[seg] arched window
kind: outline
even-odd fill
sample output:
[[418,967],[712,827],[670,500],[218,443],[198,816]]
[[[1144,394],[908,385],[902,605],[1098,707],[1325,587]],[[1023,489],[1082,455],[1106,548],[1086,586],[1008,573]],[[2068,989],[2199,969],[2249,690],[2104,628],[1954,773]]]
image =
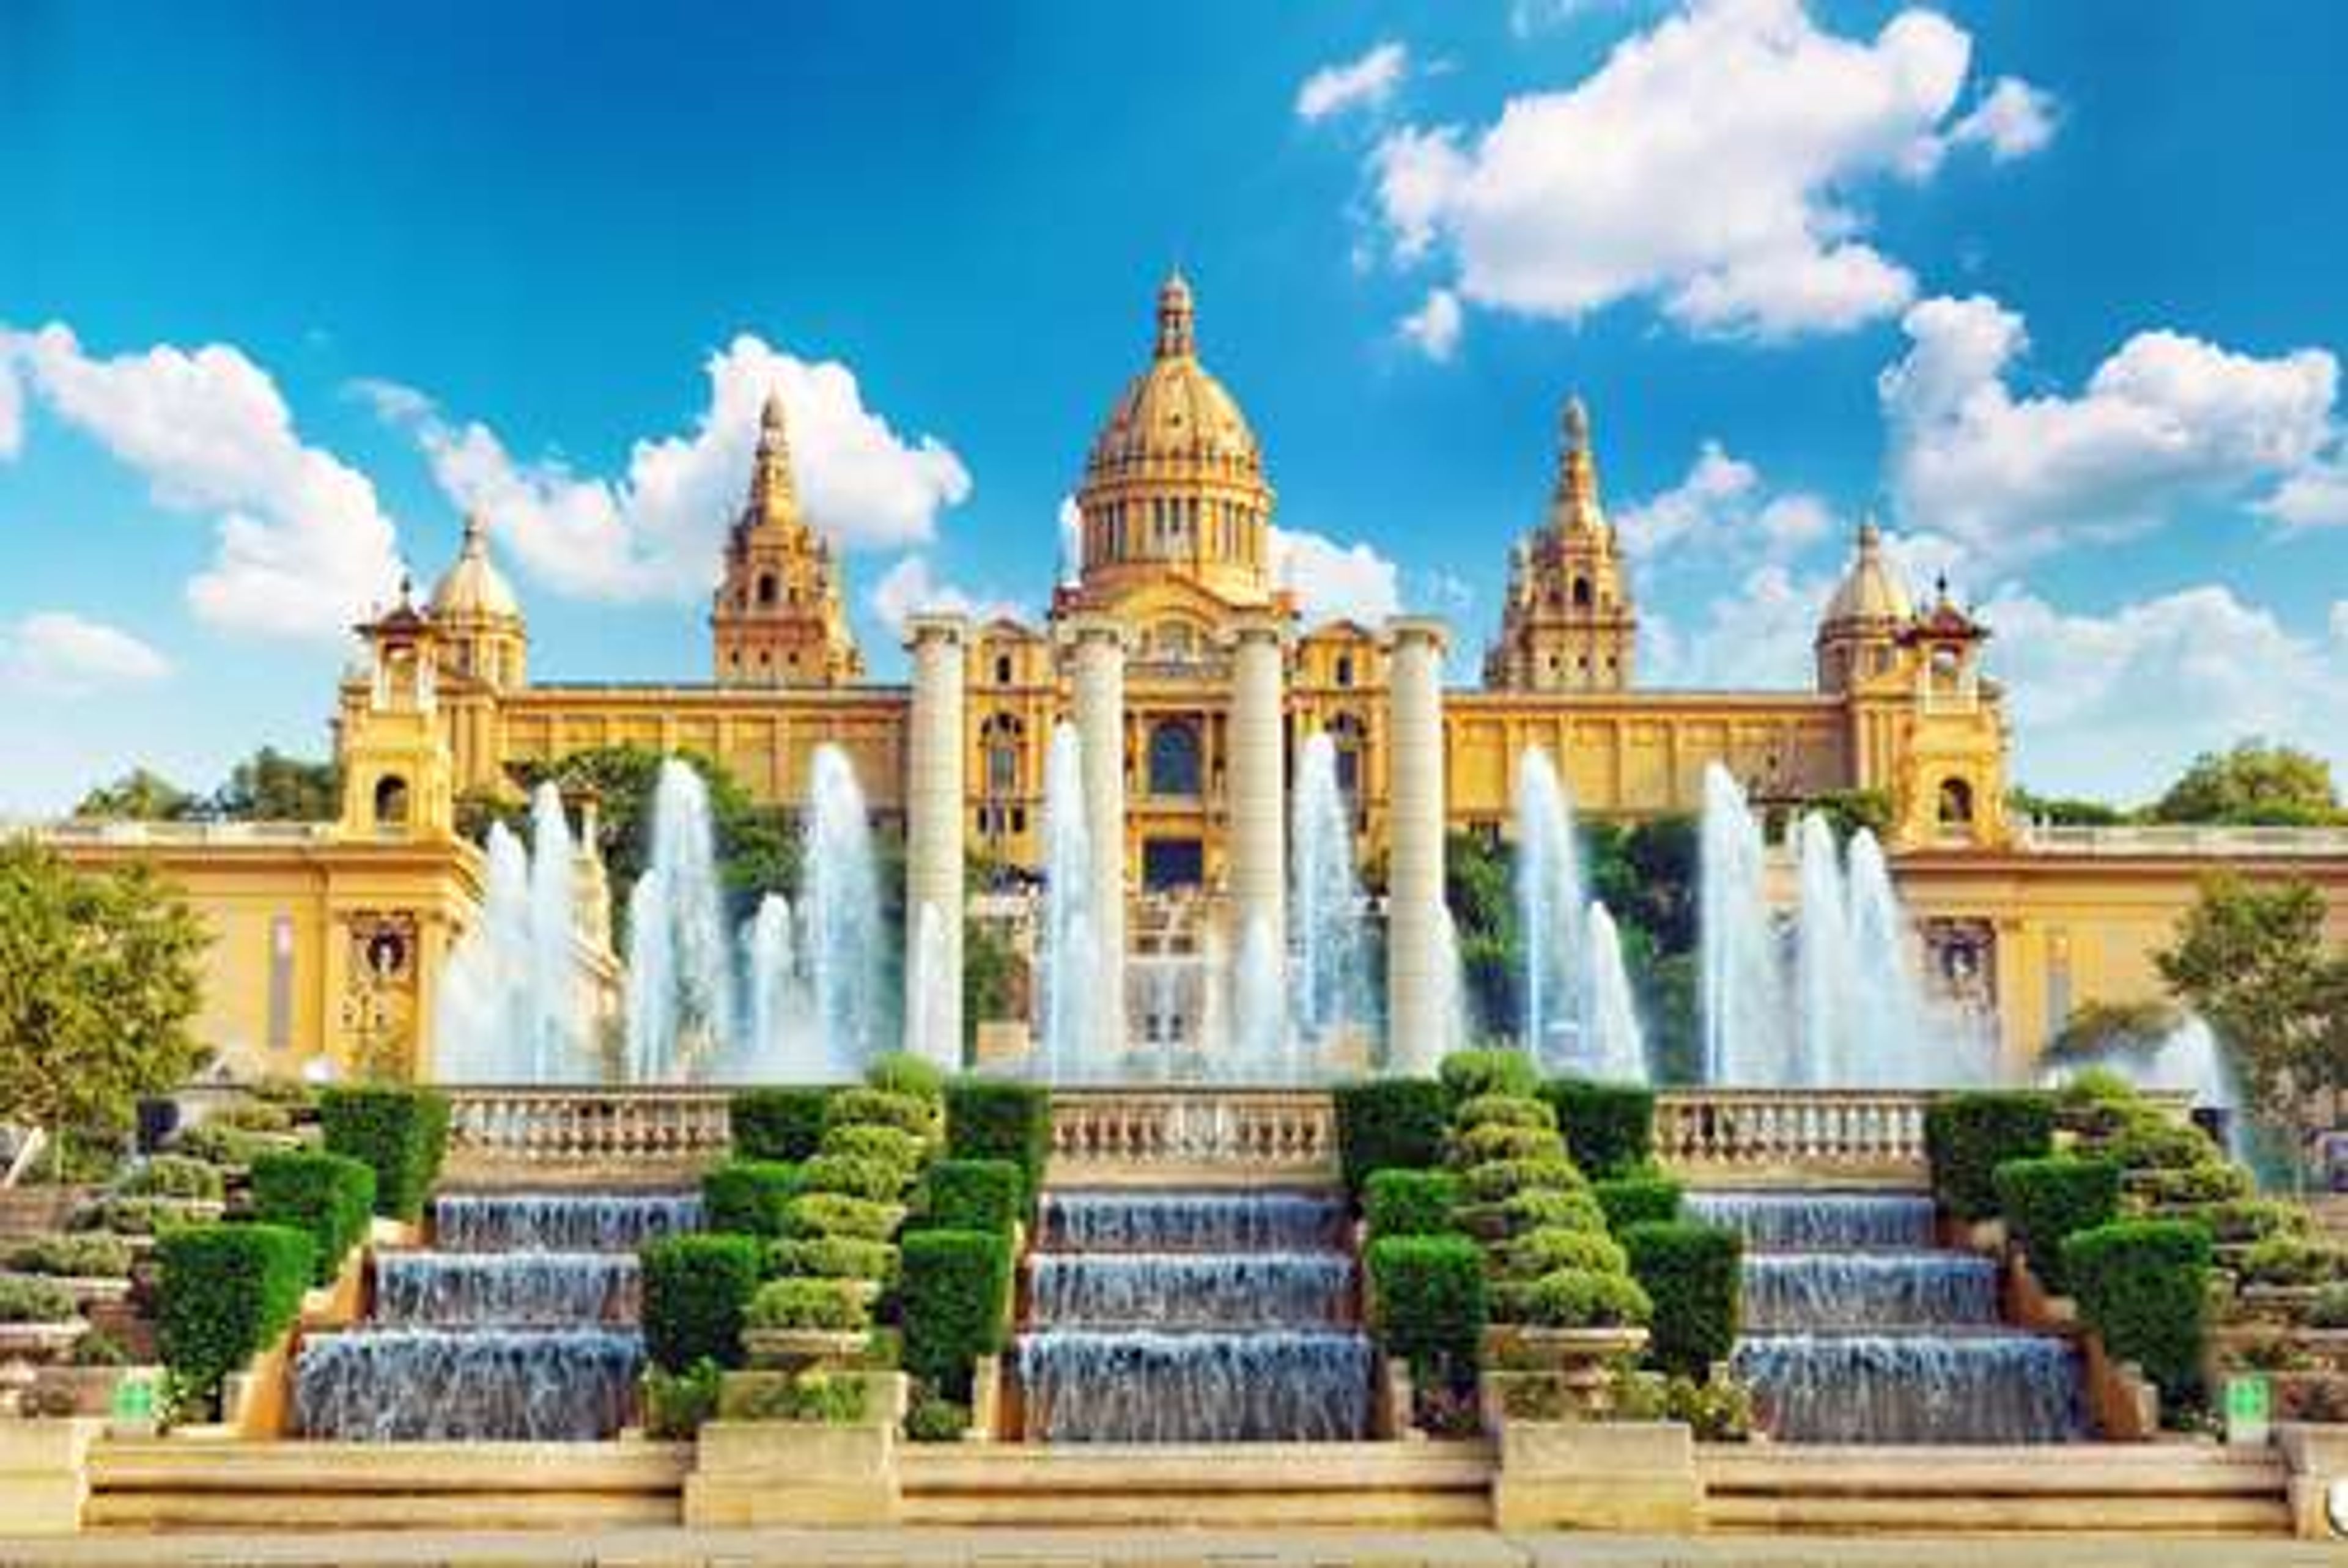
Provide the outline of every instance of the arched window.
[[1148,746],[1148,780],[1151,795],[1192,798],[1200,794],[1200,764],[1199,733],[1195,725],[1188,720],[1171,720],[1159,723],[1150,733]]
[[1327,729],[1334,746],[1337,780],[1340,789],[1358,812],[1364,773],[1364,761],[1366,746],[1366,733],[1361,721],[1353,714],[1339,714],[1329,723]]
[[404,825],[408,817],[409,792],[407,781],[399,774],[386,774],[377,781],[374,793],[374,815],[377,825],[396,826]]
[[1350,688],[1354,683],[1354,663],[1350,654],[1340,654],[1335,661],[1335,684],[1342,688]]
[[990,799],[1005,800],[1017,796],[1020,787],[1022,724],[1016,716],[1000,712],[988,718],[982,728],[982,747],[984,758],[984,793]]
[[776,602],[778,589],[777,578],[771,573],[761,573],[757,579],[757,601],[761,607],[771,606]]
[[1008,654],[998,654],[995,662],[995,680],[997,684],[1009,685],[1014,682],[1014,664],[1012,657]]
[[1591,585],[1587,578],[1577,576],[1572,582],[1571,597],[1574,607],[1578,609],[1587,609],[1591,605],[1592,600]]
[[1973,794],[1971,784],[1962,778],[1951,777],[1941,783],[1939,793],[1938,817],[1941,825],[1954,827],[1970,825],[1973,819]]

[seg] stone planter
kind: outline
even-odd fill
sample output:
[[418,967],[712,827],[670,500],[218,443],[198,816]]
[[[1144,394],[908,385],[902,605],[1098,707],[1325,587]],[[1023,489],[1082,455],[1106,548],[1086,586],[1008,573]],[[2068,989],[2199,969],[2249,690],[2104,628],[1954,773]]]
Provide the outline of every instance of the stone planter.
[[78,1303],[86,1309],[96,1305],[118,1303],[127,1300],[132,1289],[132,1282],[129,1277],[73,1276],[47,1276],[56,1284],[72,1292]]
[[1691,1429],[1676,1422],[1519,1422],[1511,1423],[1502,1433],[1493,1491],[1495,1526],[1502,1531],[1573,1529],[1661,1534],[1690,1534],[1701,1525],[1703,1493]]
[[793,1372],[843,1368],[864,1353],[870,1342],[870,1332],[794,1328],[753,1328],[743,1331],[743,1346],[754,1367]]
[[1485,1429],[1502,1432],[1511,1420],[1548,1421],[1596,1419],[1610,1409],[1613,1367],[1645,1348],[1649,1331],[1638,1327],[1558,1327],[1505,1324],[1486,1329],[1481,1389]]
[[684,1522],[688,1528],[888,1524],[896,1521],[901,1495],[894,1426],[720,1422],[706,1423],[698,1437],[696,1466],[684,1486]]
[[39,1363],[53,1360],[67,1353],[88,1327],[79,1317],[57,1322],[0,1324],[0,1363],[17,1361]]

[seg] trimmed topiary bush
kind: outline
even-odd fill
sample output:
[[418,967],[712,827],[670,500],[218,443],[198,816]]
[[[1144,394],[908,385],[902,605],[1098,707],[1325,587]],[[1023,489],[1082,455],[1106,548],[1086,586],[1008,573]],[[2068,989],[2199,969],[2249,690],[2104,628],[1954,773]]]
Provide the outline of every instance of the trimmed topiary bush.
[[2277,1235],[2250,1245],[2240,1259],[2240,1274],[2246,1282],[2262,1285],[2298,1286],[2323,1285],[2348,1277],[2348,1257],[2334,1245],[2309,1236]]
[[1741,1320],[1742,1238],[1732,1229],[1692,1222],[1647,1222],[1630,1225],[1622,1236],[1631,1274],[1653,1302],[1648,1360],[1662,1370],[1701,1380],[1733,1350]]
[[796,1086],[746,1089],[735,1091],[727,1102],[733,1153],[736,1158],[765,1162],[798,1163],[813,1156],[821,1140],[826,1122],[826,1106],[834,1091],[825,1087]]
[[757,1239],[747,1235],[684,1235],[650,1241],[639,1251],[642,1279],[641,1317],[647,1356],[654,1363],[672,1372],[682,1372],[705,1357],[723,1367],[738,1367],[743,1359],[740,1336],[745,1312],[760,1282],[761,1250]]
[[2128,1184],[2131,1191],[2144,1204],[2155,1208],[2194,1208],[2246,1199],[2253,1195],[2254,1184],[2250,1172],[2239,1165],[2214,1161],[2188,1167],[2136,1170]]
[[1012,1260],[1008,1236],[993,1233],[933,1229],[910,1234],[902,1243],[901,1296],[904,1368],[952,1399],[967,1399],[976,1358],[998,1352],[1004,1345],[1009,1317]]
[[918,1210],[921,1229],[982,1232],[1008,1236],[1025,1213],[1025,1184],[1022,1169],[1011,1161],[996,1159],[947,1159],[931,1166],[924,1178]]
[[1632,1175],[1592,1182],[1591,1190],[1603,1212],[1607,1228],[1618,1236],[1635,1225],[1671,1222],[1680,1219],[1684,1197],[1683,1184],[1673,1179],[1660,1175]]
[[1462,1173],[1463,1190],[1468,1201],[1479,1204],[1498,1203],[1527,1190],[1571,1190],[1586,1188],[1587,1184],[1577,1168],[1562,1157],[1493,1161],[1470,1166]]
[[1631,1174],[1648,1165],[1653,1156],[1653,1091],[1643,1086],[1564,1079],[1545,1082],[1540,1091],[1544,1101],[1552,1107],[1572,1158],[1586,1174],[1597,1181]]
[[825,1105],[826,1135],[848,1129],[883,1129],[914,1142],[914,1152],[904,1157],[913,1161],[925,1157],[942,1134],[942,1115],[939,1102],[921,1095],[866,1086],[854,1086],[835,1091]]
[[2189,1402],[2201,1393],[2200,1364],[2206,1330],[2208,1283],[2212,1250],[2207,1228],[2187,1221],[2141,1220],[2118,1222],[2072,1235],[2064,1243],[2062,1271],[2086,1324],[2100,1335],[2107,1351],[2116,1358],[2137,1362],[2168,1399]]
[[767,1274],[779,1277],[818,1277],[869,1280],[886,1286],[894,1283],[898,1268],[898,1249],[891,1243],[838,1236],[788,1237],[771,1244],[766,1253]]
[[1012,1163],[1021,1174],[1024,1214],[1032,1214],[1042,1186],[1051,1144],[1050,1091],[1039,1085],[964,1078],[950,1081],[945,1090],[946,1144],[948,1157],[957,1160],[1004,1160]]
[[800,1189],[800,1167],[786,1163],[736,1158],[709,1169],[703,1176],[704,1227],[712,1232],[774,1238],[789,1233],[790,1204]]
[[819,1154],[800,1167],[800,1187],[811,1194],[839,1194],[875,1203],[891,1204],[906,1190],[911,1173],[886,1161],[856,1155],[826,1152]]
[[870,1307],[865,1293],[857,1288],[857,1282],[846,1278],[793,1276],[775,1280],[757,1287],[742,1314],[743,1327],[756,1329],[813,1330],[844,1333],[861,1332],[870,1327]]
[[1557,1114],[1547,1101],[1509,1094],[1487,1094],[1462,1102],[1452,1111],[1451,1126],[1463,1133],[1491,1127],[1531,1128],[1554,1132],[1560,1129]]
[[321,1286],[331,1282],[340,1271],[345,1257],[366,1236],[374,1212],[376,1175],[371,1167],[355,1159],[329,1153],[287,1151],[257,1157],[251,1169],[251,1214],[256,1222],[305,1231],[313,1239],[313,1280]]
[[1448,1094],[1443,1085],[1432,1080],[1389,1079],[1339,1086],[1334,1092],[1342,1170],[1349,1191],[1359,1196],[1372,1173],[1384,1169],[1424,1169],[1442,1163],[1448,1121]]
[[325,1151],[366,1163],[375,1173],[375,1213],[410,1223],[417,1219],[445,1158],[449,1131],[449,1102],[438,1091],[418,1087],[360,1086],[330,1088],[321,1092],[319,1111]]
[[2070,1235],[2107,1225],[2118,1217],[2121,1185],[2121,1169],[2110,1160],[2064,1155],[2004,1162],[1995,1169],[1994,1181],[2000,1209],[2037,1276],[2051,1292],[2068,1294],[2062,1262],[2062,1247]]
[[1487,1284],[1480,1249],[1467,1237],[1395,1235],[1373,1241],[1365,1254],[1371,1325],[1385,1353],[1408,1362],[1416,1377],[1456,1377],[1476,1367],[1488,1311]]
[[885,1242],[893,1237],[906,1213],[902,1204],[875,1202],[836,1193],[802,1192],[791,1202],[790,1234],[795,1236],[842,1236],[854,1239]]
[[873,1089],[912,1096],[942,1106],[947,1075],[934,1064],[913,1053],[900,1050],[882,1053],[874,1059],[865,1072],[865,1082]]
[[1458,1231],[1454,1212],[1460,1199],[1457,1179],[1447,1171],[1388,1169],[1372,1173],[1364,1192],[1364,1208],[1369,1236],[1373,1241],[1390,1236],[1450,1235]]
[[1993,1177],[1996,1167],[2008,1161],[2045,1157],[2052,1153],[2055,1106],[2052,1095],[2037,1091],[1985,1091],[1952,1094],[1935,1102],[1926,1111],[1925,1133],[1935,1194],[1942,1206],[1962,1219],[1979,1222],[1999,1212]]
[[215,1407],[223,1378],[243,1367],[294,1321],[313,1273],[313,1244],[307,1232],[282,1226],[237,1224],[189,1226],[170,1231],[158,1242],[157,1347],[170,1379],[170,1404],[182,1417],[197,1417]]
[[2197,1126],[2176,1121],[2150,1108],[2131,1111],[2120,1129],[2103,1143],[2102,1153],[2129,1171],[2183,1170],[2221,1163],[2223,1153]]
[[52,1279],[28,1276],[0,1275],[0,1325],[69,1323],[77,1317],[77,1299],[71,1290]]
[[1533,1230],[1505,1244],[1498,1255],[1502,1275],[1514,1279],[1534,1279],[1562,1269],[1622,1274],[1630,1266],[1623,1246],[1602,1230],[1550,1226]]
[[1453,1149],[1455,1163],[1473,1167],[1496,1162],[1556,1160],[1562,1157],[1565,1145],[1554,1128],[1489,1122],[1456,1132]]
[[161,1197],[211,1202],[222,1200],[225,1184],[221,1170],[214,1164],[187,1155],[160,1153],[150,1156],[127,1173],[111,1189],[120,1195],[133,1197]]
[[1528,1325],[1549,1327],[1600,1327],[1643,1326],[1653,1318],[1653,1305],[1640,1284],[1627,1275],[1569,1268],[1513,1287],[1516,1319]]
[[2303,1206],[2281,1199],[2244,1198],[2213,1204],[2196,1217],[2209,1227],[2215,1241],[2221,1244],[2247,1244],[2275,1235],[2307,1235],[2313,1230],[2313,1215]]
[[119,1236],[99,1233],[38,1235],[15,1244],[5,1254],[5,1267],[19,1274],[61,1277],[118,1278],[129,1276],[134,1260],[131,1246]]
[[[835,1121],[828,1129],[817,1157],[844,1157],[884,1166],[901,1182],[910,1182],[931,1159],[937,1146],[936,1140],[885,1122],[860,1122]],[[880,1096],[882,1100],[900,1105],[919,1103],[901,1096]]]
[[1530,1057],[1521,1051],[1509,1049],[1479,1049],[1455,1051],[1441,1061],[1438,1075],[1452,1106],[1487,1095],[1536,1098],[1540,1088],[1538,1070]]

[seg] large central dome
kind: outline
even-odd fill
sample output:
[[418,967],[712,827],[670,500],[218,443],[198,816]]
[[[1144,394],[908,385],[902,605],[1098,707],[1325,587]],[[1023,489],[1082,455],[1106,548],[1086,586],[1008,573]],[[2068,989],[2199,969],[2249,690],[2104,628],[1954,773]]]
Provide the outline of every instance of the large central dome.
[[1112,608],[1148,584],[1180,583],[1231,609],[1258,609],[1271,604],[1267,533],[1272,501],[1256,438],[1236,401],[1196,357],[1194,305],[1189,285],[1178,272],[1158,292],[1156,347],[1151,363],[1125,387],[1093,444],[1076,499],[1082,518],[1082,574],[1074,597],[1086,609]]

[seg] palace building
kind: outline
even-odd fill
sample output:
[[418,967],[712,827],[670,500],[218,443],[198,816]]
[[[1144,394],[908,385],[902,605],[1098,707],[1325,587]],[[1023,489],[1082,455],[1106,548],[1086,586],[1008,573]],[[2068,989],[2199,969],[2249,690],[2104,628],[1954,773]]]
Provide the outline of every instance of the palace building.
[[[2003,694],[1982,667],[1988,630],[1941,590],[1914,602],[1868,526],[1815,632],[1815,680],[1807,690],[1657,691],[1637,682],[1635,593],[1603,500],[1593,423],[1578,398],[1565,403],[1549,504],[1510,549],[1504,603],[1468,687],[1441,684],[1446,645],[1468,631],[1424,620],[1307,624],[1272,574],[1275,495],[1263,446],[1238,401],[1204,364],[1192,289],[1179,274],[1159,288],[1148,359],[1115,398],[1085,457],[1077,492],[1081,561],[1038,623],[915,617],[907,683],[872,682],[845,610],[844,564],[799,507],[784,405],[770,398],[710,605],[711,678],[696,684],[538,680],[522,603],[493,561],[484,519],[469,519],[460,553],[421,605],[404,601],[363,628],[368,661],[340,687],[335,732],[347,794],[343,821],[298,844],[149,843],[220,924],[234,999],[216,1005],[222,1041],[263,1066],[287,1051],[358,1061],[360,1025],[400,1038],[365,1043],[428,1069],[434,969],[478,900],[479,856],[456,834],[455,802],[469,794],[517,794],[517,765],[617,743],[708,755],[767,803],[798,804],[819,745],[845,750],[875,811],[906,828],[910,907],[960,901],[967,859],[1010,881],[1041,869],[1045,760],[1055,725],[1072,721],[1086,740],[1086,807],[1097,842],[1114,842],[1094,904],[1136,934],[1165,929],[1169,908],[1231,931],[1260,917],[1282,929],[1288,779],[1308,736],[1331,736],[1366,864],[1387,868],[1394,964],[1408,971],[1445,832],[1509,833],[1519,759],[1545,749],[1584,816],[1633,818],[1697,810],[1706,766],[1723,764],[1757,806],[1788,808],[1838,792],[1875,792],[1890,804],[1889,849],[1932,974],[1998,1019],[2006,1051],[2026,1057],[2078,1000],[2142,994],[2155,983],[2149,960],[2212,858],[2321,875],[2348,923],[2348,858],[2309,841],[2054,836],[2009,819]],[[67,850],[89,857],[139,851],[131,832],[66,834]],[[387,979],[371,940],[387,927],[407,943]],[[275,868],[229,876],[237,856]]]

